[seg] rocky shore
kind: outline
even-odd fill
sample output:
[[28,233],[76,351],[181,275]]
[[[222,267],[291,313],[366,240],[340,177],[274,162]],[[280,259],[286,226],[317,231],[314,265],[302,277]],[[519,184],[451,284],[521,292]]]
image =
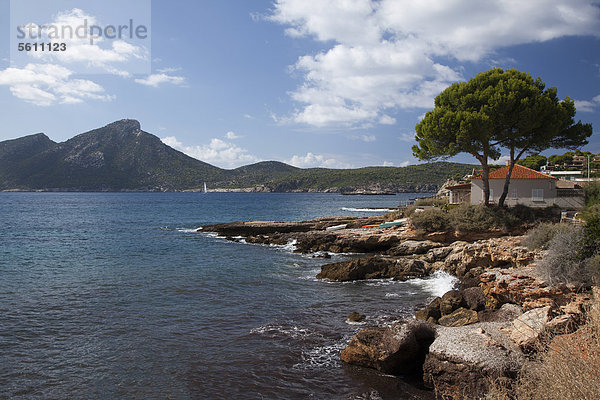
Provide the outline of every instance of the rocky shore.
[[431,388],[439,398],[476,398],[485,394],[490,382],[509,382],[515,379],[535,346],[545,339],[573,332],[582,321],[592,301],[592,295],[577,292],[577,288],[564,285],[552,286],[537,276],[534,265],[544,254],[540,252],[532,252],[521,245],[522,231],[509,232],[497,230],[480,233],[421,233],[405,225],[384,229],[363,227],[384,222],[384,216],[370,217],[341,217],[321,218],[309,221],[280,222],[268,221],[237,222],[200,227],[198,232],[214,232],[231,240],[243,238],[249,243],[285,245],[293,243],[298,253],[316,253],[327,259],[329,253],[358,253],[356,259],[324,264],[316,278],[337,281],[349,281],[384,278],[402,280],[428,276],[437,271],[445,271],[460,279],[459,287],[433,300],[423,308],[415,311],[415,318],[398,321],[390,326],[369,327],[358,332],[341,353],[341,359],[347,363],[378,370],[387,374],[421,376],[425,386]]

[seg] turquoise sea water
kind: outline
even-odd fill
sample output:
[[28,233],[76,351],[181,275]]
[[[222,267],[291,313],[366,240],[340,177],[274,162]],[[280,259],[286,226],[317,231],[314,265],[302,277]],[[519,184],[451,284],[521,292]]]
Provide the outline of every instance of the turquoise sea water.
[[[371,215],[356,210],[366,207],[388,207],[415,195],[381,196],[342,196],[335,194],[65,193],[0,193],[0,398],[101,398],[180,399],[197,398],[220,399],[304,399],[429,398],[429,393],[418,390],[398,379],[340,363],[339,353],[352,335],[363,326],[346,324],[345,317],[354,310],[367,315],[367,325],[390,323],[396,318],[409,315],[435,293],[440,282],[435,280],[328,283],[314,278],[324,260],[290,252],[289,248],[242,244],[191,231],[199,225],[240,220],[297,220],[329,215]],[[334,261],[349,256],[335,256]]]

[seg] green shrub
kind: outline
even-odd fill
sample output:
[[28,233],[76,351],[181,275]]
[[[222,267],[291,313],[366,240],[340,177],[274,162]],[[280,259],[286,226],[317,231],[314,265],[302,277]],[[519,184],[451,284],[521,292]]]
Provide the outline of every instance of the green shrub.
[[600,253],[600,213],[591,213],[585,215],[585,225],[583,234],[583,238],[581,246],[581,251],[580,256],[583,258],[587,258],[592,257]]
[[499,223],[499,219],[496,210],[492,208],[479,205],[470,205],[453,208],[448,212],[451,226],[456,230],[465,232],[470,231],[479,232],[488,230],[497,227]]
[[448,231],[450,228],[449,218],[447,213],[437,208],[432,208],[417,212],[413,212],[410,217],[412,223],[415,228],[429,232]]
[[593,181],[591,182],[587,182],[583,187],[585,194],[585,202],[587,207],[595,205],[600,203],[600,181]]
[[558,233],[571,231],[571,225],[560,223],[540,223],[538,226],[528,231],[524,240],[523,239],[523,244],[531,250],[540,249],[546,249],[553,238]]

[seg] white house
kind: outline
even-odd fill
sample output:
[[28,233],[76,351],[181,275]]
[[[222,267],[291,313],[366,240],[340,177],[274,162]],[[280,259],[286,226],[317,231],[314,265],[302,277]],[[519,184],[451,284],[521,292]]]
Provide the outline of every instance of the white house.
[[[531,207],[547,207],[556,205],[564,209],[579,209],[584,207],[584,200],[583,191],[574,184],[539,172],[515,163],[511,176],[508,193],[505,202],[506,206],[513,206],[519,204]],[[506,176],[509,166],[505,166],[489,173],[490,203],[497,203],[503,191]],[[483,182],[480,176],[473,176],[471,183],[471,204],[483,204]]]

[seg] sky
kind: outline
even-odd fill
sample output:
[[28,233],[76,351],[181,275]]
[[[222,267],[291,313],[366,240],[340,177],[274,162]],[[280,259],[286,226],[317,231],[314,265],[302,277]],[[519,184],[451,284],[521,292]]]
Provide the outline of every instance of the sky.
[[[0,141],[41,132],[58,142],[123,118],[139,119],[143,130],[161,138],[163,142],[191,156],[226,169],[266,160],[282,161],[300,167],[356,168],[366,166],[403,166],[420,162],[412,156],[415,125],[433,105],[434,97],[453,82],[464,81],[493,67],[514,68],[542,78],[548,87],[556,86],[561,99],[568,96],[576,101],[576,120],[593,124],[594,133],[583,150],[600,152],[600,1],[570,0],[487,1],[469,0],[200,0],[58,1],[0,0],[0,72]],[[147,34],[113,37],[98,35],[97,39],[42,36],[54,43],[66,43],[66,52],[18,52],[18,43],[36,41],[18,36],[17,26],[78,27],[85,22],[103,28],[131,22],[133,28],[144,25]],[[476,164],[473,157],[462,154],[451,160]],[[551,149],[543,154],[563,153]]]

